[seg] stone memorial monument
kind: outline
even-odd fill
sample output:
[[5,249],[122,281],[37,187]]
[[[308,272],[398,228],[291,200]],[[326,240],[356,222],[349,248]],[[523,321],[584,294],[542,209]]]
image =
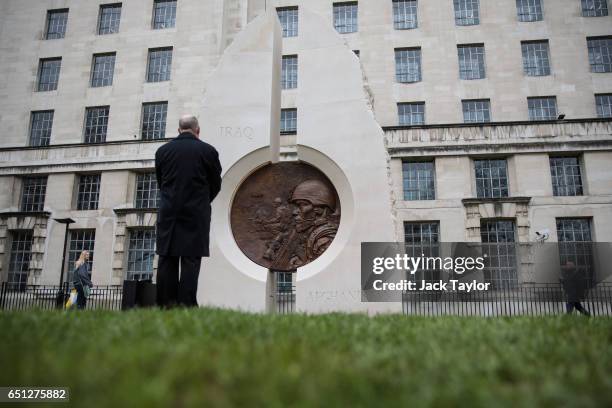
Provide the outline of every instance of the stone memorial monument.
[[[360,244],[364,241],[394,241],[396,227],[393,218],[389,158],[385,149],[383,132],[375,120],[370,104],[366,81],[358,59],[324,17],[300,7],[300,31],[317,32],[317,36],[302,35],[283,42],[275,9],[271,8],[248,24],[225,51],[208,84],[199,114],[203,138],[219,149],[223,170],[223,188],[213,205],[211,228],[211,257],[203,261],[198,294],[199,304],[255,311],[268,311],[274,293],[273,274],[277,272],[293,273],[296,290],[295,310],[304,312],[351,311],[401,311],[401,305],[393,303],[361,304],[360,285]],[[281,102],[293,104],[297,109],[298,129],[294,144],[282,143],[279,129]],[[281,90],[281,55],[298,55],[298,89]]]

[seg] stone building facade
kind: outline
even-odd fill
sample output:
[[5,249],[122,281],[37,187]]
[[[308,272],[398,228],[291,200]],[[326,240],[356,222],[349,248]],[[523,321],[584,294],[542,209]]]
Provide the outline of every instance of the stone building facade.
[[[377,179],[379,200],[393,233],[378,237],[410,242],[534,242],[537,232],[547,231],[550,241],[573,239],[612,242],[612,5],[609,0],[463,0],[415,1],[371,0],[347,1],[316,0],[137,0],[115,1],[42,0],[28,1],[8,0],[0,3],[0,200],[0,280],[36,284],[57,284],[61,276],[65,227],[53,219],[71,217],[67,263],[82,249],[93,249],[93,281],[98,284],[120,284],[124,280],[155,277],[154,239],[156,187],[151,174],[155,149],[174,135],[178,116],[188,111],[208,119],[210,112],[243,112],[242,118],[203,126],[203,138],[212,140],[223,156],[239,158],[257,152],[249,143],[258,139],[263,116],[274,160],[316,159],[316,151],[351,151],[353,165],[334,161],[339,173],[357,174],[360,160],[368,156],[386,170],[386,180]],[[310,311],[375,309],[359,303],[359,273],[339,275],[329,285],[315,280],[310,270],[287,279],[297,286],[297,309]],[[201,295],[201,303],[265,311],[271,282],[223,284],[216,277]],[[365,129],[368,118],[354,118],[334,97],[355,92],[377,124],[369,134],[385,148],[378,154],[358,136],[353,141],[340,135]],[[260,77],[249,58],[265,48],[272,67]],[[353,54],[339,57],[312,51],[337,41]],[[224,182],[231,186],[238,160],[224,159]],[[257,92],[268,93],[269,116],[259,115]],[[261,21],[272,12],[280,17],[280,35]],[[337,107],[320,123],[312,111],[327,104]],[[253,88],[236,89],[239,77],[253,75]],[[347,188],[358,207],[361,189],[350,183]],[[226,302],[229,293],[250,293]],[[222,77],[226,88],[209,81]],[[228,92],[210,101],[219,88]],[[329,73],[314,80],[312,72]],[[311,152],[299,146],[321,146]],[[341,285],[353,276],[357,284]],[[204,262],[203,270],[218,264]]]

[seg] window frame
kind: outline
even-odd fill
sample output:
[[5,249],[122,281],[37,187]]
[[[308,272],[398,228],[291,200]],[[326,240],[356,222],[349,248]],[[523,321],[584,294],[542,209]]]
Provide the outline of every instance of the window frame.
[[[609,11],[608,7],[607,0],[581,0],[581,16],[589,18],[590,17],[604,17],[609,15]],[[598,2],[605,4],[605,12],[603,7],[600,12],[599,13],[596,4]],[[585,9],[585,5],[589,4],[593,4],[593,9]]]
[[[550,44],[548,39],[544,40],[537,40],[521,41],[521,50],[523,66],[523,72],[525,76],[531,77],[550,76],[552,71],[551,65]],[[547,57],[543,58],[540,54],[544,52],[542,49],[536,49],[536,46],[543,46]],[[545,60],[545,64],[541,62]]]
[[[479,80],[487,78],[486,59],[486,51],[484,43],[476,43],[472,44],[457,44],[459,72],[459,80]],[[476,57],[478,76],[474,76],[474,56]],[[464,58],[463,65],[466,66],[469,61],[470,70],[462,69],[462,57]],[[468,54],[465,53],[465,50],[469,50]],[[479,52],[480,48],[483,52]]]
[[[423,82],[422,67],[422,51],[421,47],[403,47],[394,49],[395,77],[396,82],[405,84]],[[416,74],[411,71],[412,66],[416,66],[417,67]]]
[[[392,10],[393,26],[394,30],[403,30],[416,29],[419,27],[418,20],[418,12],[419,0],[392,0]],[[408,16],[414,16],[413,20],[408,20]],[[398,14],[399,10],[403,13]],[[410,13],[406,12],[410,9]],[[411,14],[413,10],[414,14]]]
[[[542,0],[516,0],[517,18],[518,22],[529,22],[544,21],[544,12],[543,7]],[[536,10],[535,14],[530,12],[527,14],[520,12],[525,10],[526,7],[531,12],[532,8]],[[523,16],[529,16],[526,18],[520,18]],[[533,1],[533,5],[529,4]],[[525,6],[525,1],[527,3]]]
[[[607,35],[605,36],[595,36],[587,37],[587,46],[589,65],[591,73],[612,73],[612,35]],[[604,42],[605,41],[607,46],[605,48],[601,43],[593,47],[592,42]],[[597,55],[601,55],[602,62],[596,64]],[[595,50],[599,49],[599,54],[595,54]],[[602,68],[598,70],[597,66],[602,66]],[[607,49],[607,53],[603,51]]]
[[[282,108],[280,118],[280,135],[297,134],[297,108]],[[295,127],[288,129],[287,128],[283,129],[283,123],[289,122],[295,123]],[[293,113],[295,117],[289,119],[283,118],[283,114],[287,114],[288,113]]]
[[[473,124],[482,123],[491,123],[491,104],[490,99],[484,99],[467,99],[461,100],[462,108],[463,119],[463,123],[469,123]],[[470,104],[476,104],[474,105],[477,109],[479,104],[486,104],[486,110],[484,109],[480,110],[476,109],[473,111],[466,111],[466,105],[469,107]],[[474,120],[466,120],[466,113],[474,113],[477,118]],[[483,112],[483,116],[483,120],[477,120],[479,112]],[[486,115],[484,113],[485,111]]]
[[[437,199],[436,165],[435,158],[427,159],[409,159],[402,160],[402,181],[403,201],[432,201]],[[416,183],[416,188],[410,188],[408,185],[411,181]],[[416,171],[416,178],[410,178],[411,171]],[[425,182],[427,186],[426,189],[421,189],[421,182]],[[429,173],[425,177],[421,177],[420,175],[421,171]],[[419,165],[426,165],[431,166],[428,168],[418,168]],[[414,165],[418,167],[415,169],[406,168],[411,165]],[[410,193],[416,193],[412,198]],[[431,184],[431,189],[428,185]]]
[[[480,0],[453,0],[453,6],[455,26],[461,26],[459,27],[478,25],[480,24]],[[472,9],[472,17],[467,17],[468,8],[467,9],[468,4],[472,5],[476,4],[475,9]],[[466,17],[461,17],[461,13],[465,13]],[[462,5],[466,6],[464,10],[462,9]]]
[[[154,101],[152,102],[146,102],[142,104],[141,112],[140,129],[140,140],[164,140],[166,135],[167,121],[168,105],[168,101]],[[162,112],[164,115],[163,124],[164,122],[164,127],[158,130],[161,132],[161,137],[155,137],[151,138],[149,137],[145,137],[145,123],[146,107],[153,106],[154,105],[165,106]],[[155,133],[156,131],[155,129],[148,131]],[[150,122],[154,124],[157,122],[156,121]],[[153,112],[154,114],[158,112]]]
[[[527,98],[528,109],[528,113],[529,121],[533,121],[535,122],[542,121],[546,121],[557,120],[559,114],[557,100],[556,96],[536,96],[532,97]],[[538,101],[542,102],[545,100],[554,102],[553,106],[555,114],[553,116],[543,117],[533,116],[532,113],[534,109],[551,109],[550,103],[548,107],[544,108],[542,104],[538,107],[534,107],[530,106],[530,102]]]
[[[283,38],[288,38],[297,37],[299,34],[299,6],[284,6],[282,7],[276,7],[277,16],[278,16],[281,27],[282,35]],[[295,13],[295,19],[293,19],[293,13]],[[284,20],[287,23],[284,26]],[[291,13],[291,18],[288,17]]]
[[[424,255],[430,257],[440,257],[441,241],[440,220],[403,220],[403,243],[406,253],[410,256],[419,257]],[[439,280],[441,275],[441,271],[437,269],[424,269],[420,268],[416,273],[412,274],[410,271],[406,271],[408,280],[415,281],[424,280],[428,282],[435,282]],[[409,232],[407,227],[411,227],[411,231]],[[419,227],[417,232],[416,230],[417,225]]]
[[[595,101],[597,116],[599,118],[612,118],[612,93],[600,93],[595,95]],[[597,103],[601,100],[603,101],[604,98],[607,98],[608,104],[603,104]]]
[[[332,17],[334,29],[340,34],[349,34],[359,32],[359,10],[358,1],[343,1],[341,2],[332,2]],[[343,19],[341,20],[336,17],[340,14],[340,8],[342,8],[343,14],[342,13]],[[348,16],[348,8],[351,7],[350,14],[350,19]],[[343,25],[336,24],[340,21],[344,21]],[[355,15],[354,20],[353,19],[353,14]]]
[[[31,111],[30,116],[30,122],[28,136],[28,146],[33,147],[45,147],[50,146],[50,142],[52,137],[54,117],[54,110],[43,110]],[[34,129],[35,121],[35,116],[39,114],[48,114],[52,114],[50,120],[47,120],[50,124],[48,131],[48,137],[44,138],[44,143],[33,143],[33,132],[37,130]],[[42,138],[38,137],[37,140],[42,141]]]
[[[156,232],[155,227],[129,227],[127,230],[127,247],[125,263],[125,280],[134,280],[143,281],[152,280],[155,273],[155,254]],[[150,265],[150,271],[142,270],[131,270],[131,265],[135,265],[139,263],[143,264],[146,263]],[[136,233],[142,233],[144,238],[134,240]],[[138,247],[133,247],[135,242],[142,242],[142,245]],[[146,242],[152,243],[151,248],[146,247]],[[137,251],[136,255],[132,256],[133,251]]]
[[[119,33],[120,29],[121,20],[122,12],[122,2],[112,3],[100,4],[99,8],[98,25],[97,23],[96,34],[99,35],[110,35]],[[104,10],[115,9],[118,8],[119,10],[117,21],[116,31],[105,32],[101,32],[102,26],[102,19],[104,16]]]
[[[479,199],[497,199],[510,197],[510,178],[508,162],[508,158],[504,157],[493,157],[489,158],[473,158],[474,179],[476,190],[476,197]],[[479,172],[478,164],[484,162],[491,164],[487,167],[479,170],[488,170],[488,175],[485,177],[478,177],[478,170]],[[503,171],[504,169],[505,177],[501,174],[494,175],[492,170],[496,169],[498,174],[503,167],[493,167],[492,162],[503,162],[504,162]],[[478,180],[483,180],[487,183],[481,187],[481,185]],[[494,180],[498,180],[498,187],[495,186]],[[501,182],[505,179],[505,183]]]
[[[102,184],[102,173],[98,172],[96,173],[81,173],[77,175],[76,185],[75,208],[78,211],[95,211],[99,209],[101,188]],[[83,179],[89,177],[97,177],[97,182],[93,183],[92,182],[84,183]],[[86,185],[93,186],[97,186],[94,190],[94,188],[85,189]]]
[[[59,78],[61,73],[61,69],[62,57],[53,57],[49,58],[43,58],[39,59],[39,65],[37,75],[36,92],[48,92],[57,91],[59,83]],[[52,84],[53,87],[49,89],[41,89],[42,82],[43,76],[43,72],[45,63],[49,63],[52,62],[57,62],[60,64],[57,68],[57,72],[54,83],[49,82],[45,84]]]
[[[178,0],[153,0],[152,14],[151,27],[154,30],[159,30],[176,28],[176,23],[178,4]],[[168,26],[155,26],[158,22],[157,18],[157,13],[158,9],[155,5],[161,3],[173,3],[174,5],[169,6],[172,10],[170,14],[171,16],[172,25]],[[164,14],[168,14],[165,11]]]
[[[401,102],[397,103],[398,121],[398,126],[420,126],[426,124],[426,103],[423,101],[415,101],[413,102]],[[405,111],[402,115],[402,108],[411,107],[409,114],[410,119],[410,123],[401,120],[403,119],[401,118],[406,117]],[[412,121],[415,116],[421,114],[422,118],[422,122],[416,123]],[[422,107],[422,112],[419,111],[415,112],[411,109],[414,107]]]
[[[289,55],[283,55],[281,62],[281,89],[284,90],[293,89],[297,89],[298,85],[299,77],[299,58],[297,54],[291,54]],[[295,75],[293,75],[293,67],[295,67]],[[287,69],[291,67],[291,70]],[[295,63],[292,61],[295,60]]]
[[[146,74],[145,81],[147,83],[154,83],[172,81],[173,46],[169,46],[167,47],[163,47],[149,48],[147,54]],[[152,62],[155,53],[165,53],[160,57],[156,59],[166,63],[165,70],[163,65],[160,61],[159,67],[160,69],[156,72],[151,71],[152,67]],[[156,75],[158,79],[154,79]]]
[[[579,155],[549,155],[549,166],[551,178],[551,184],[554,197],[585,196],[585,186],[583,174],[584,173],[583,168],[582,157]],[[561,165],[557,165],[556,162],[562,161],[575,158],[575,164],[572,164],[571,167],[578,169],[578,174],[567,174],[566,167],[570,167],[564,163]],[[578,179],[579,183],[565,183],[569,177]],[[559,168],[562,171],[563,175],[558,175]],[[559,183],[559,181],[563,181],[563,183]]]
[[[21,212],[42,212],[44,209],[46,198],[46,193],[48,181],[48,175],[32,175],[30,176],[22,177],[21,182],[21,193],[19,197],[19,208]],[[40,181],[44,179],[44,183],[40,183],[40,185],[28,186],[28,182]],[[27,189],[33,187],[35,190],[33,194],[28,194]],[[25,197],[34,197],[34,202],[32,203]]]
[[[161,193],[159,187],[157,184],[156,174],[154,170],[150,171],[136,172],[134,182],[135,180],[134,189],[134,208],[139,209],[146,209],[159,208],[159,204],[161,199]],[[139,185],[144,185],[145,182],[149,189],[139,189]],[[151,205],[143,206],[142,203],[150,204],[151,202],[155,202],[155,206],[149,206]],[[146,178],[149,180],[139,180],[139,178]],[[154,190],[151,186],[155,185]]]
[[[483,273],[485,282],[491,283],[492,289],[512,289],[519,285],[518,262],[516,251],[516,246],[518,235],[516,220],[507,218],[480,218],[480,235],[482,248],[488,255],[485,259],[485,266]],[[500,265],[499,259],[505,259],[504,265]],[[485,226],[495,225],[494,231]],[[497,265],[490,265],[495,260],[497,260]],[[512,228],[499,228],[504,225]],[[490,250],[495,249],[495,254]],[[511,239],[509,237],[508,233],[511,233]],[[494,237],[494,241],[490,239]]]
[[[66,282],[72,282],[73,280],[74,265],[81,251],[86,250],[91,254],[87,262],[93,275],[93,264],[95,252],[96,234],[96,228],[75,228],[68,230],[69,234],[66,249]],[[76,240],[74,236],[78,234],[83,234],[83,239]],[[80,246],[76,244],[81,243]],[[73,249],[73,243],[75,244]]]
[[[34,242],[33,229],[10,229],[8,232],[7,248],[8,256],[6,268],[7,270],[6,280],[8,291],[25,291],[28,283],[28,279],[30,272],[30,263],[32,259],[32,249]],[[19,264],[19,270],[13,269]],[[16,236],[25,238],[23,239],[17,239]],[[14,279],[15,275],[20,278]],[[14,248],[17,243],[18,247]]]
[[[110,105],[103,105],[101,106],[89,106],[85,108],[85,112],[83,128],[83,144],[96,144],[105,143],[108,133],[108,127],[110,119]],[[104,129],[104,133],[101,140],[93,140],[95,141],[88,140],[88,115],[90,111],[95,110],[106,109],[106,123],[107,124],[103,125]],[[94,139],[97,139],[97,133],[94,137]],[[95,127],[99,127],[97,123]],[[98,120],[100,118],[98,115]]]
[[[46,40],[62,39],[66,36],[69,14],[69,8],[62,8],[58,9],[48,9],[46,14],[46,18],[43,39]],[[49,37],[49,31],[51,20],[51,14],[66,14],[64,27],[60,37]]]
[[[114,78],[114,72],[116,61],[116,52],[107,52],[103,53],[96,53],[92,55],[92,61],[89,88],[100,88],[109,86],[113,86]],[[104,68],[108,64],[104,63],[103,68],[101,74],[101,78],[96,77],[97,58],[104,58],[106,57],[112,57],[112,67],[110,75],[110,79],[105,76],[105,72]],[[94,81],[100,81],[95,83]]]

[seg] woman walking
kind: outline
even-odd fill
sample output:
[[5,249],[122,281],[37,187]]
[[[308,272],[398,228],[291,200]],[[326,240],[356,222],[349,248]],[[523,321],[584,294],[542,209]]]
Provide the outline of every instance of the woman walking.
[[75,270],[73,274],[73,282],[74,286],[77,291],[77,309],[84,309],[86,305],[86,292],[89,293],[89,290],[93,285],[90,279],[90,267],[88,262],[89,258],[89,252],[84,249],[75,263]]

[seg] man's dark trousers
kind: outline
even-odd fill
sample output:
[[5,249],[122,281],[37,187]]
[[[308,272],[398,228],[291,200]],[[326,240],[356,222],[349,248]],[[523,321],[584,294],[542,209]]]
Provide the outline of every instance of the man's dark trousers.
[[[160,307],[170,307],[178,304],[184,306],[198,306],[196,296],[201,261],[201,257],[171,256],[167,256],[159,255],[157,278],[157,302]],[[179,260],[181,266],[180,277],[179,281]]]

